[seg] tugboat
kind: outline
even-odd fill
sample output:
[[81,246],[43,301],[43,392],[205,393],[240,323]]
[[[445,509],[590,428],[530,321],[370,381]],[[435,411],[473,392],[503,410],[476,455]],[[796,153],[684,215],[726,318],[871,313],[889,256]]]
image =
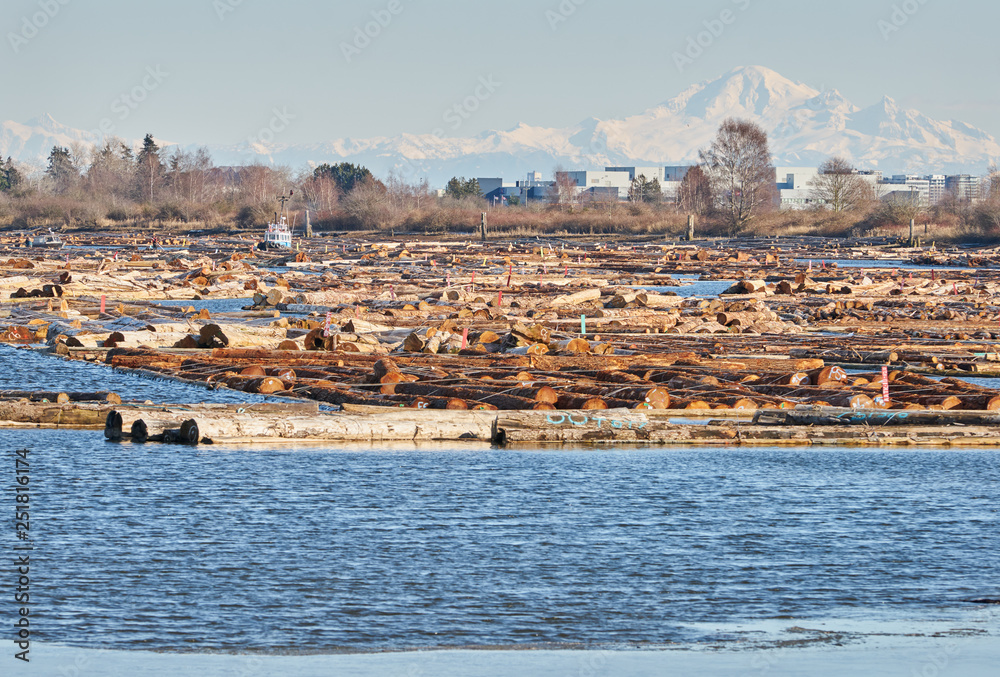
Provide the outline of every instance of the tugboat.
[[275,219],[268,226],[265,235],[265,239],[258,243],[257,248],[261,250],[276,249],[290,249],[292,235],[284,214],[286,202],[291,199],[292,191],[290,191],[289,196],[282,195],[278,199],[281,204],[281,215],[275,214]]
[[44,234],[36,236],[31,240],[30,246],[36,248],[61,249],[64,245],[64,243],[59,236],[49,229],[49,234]]

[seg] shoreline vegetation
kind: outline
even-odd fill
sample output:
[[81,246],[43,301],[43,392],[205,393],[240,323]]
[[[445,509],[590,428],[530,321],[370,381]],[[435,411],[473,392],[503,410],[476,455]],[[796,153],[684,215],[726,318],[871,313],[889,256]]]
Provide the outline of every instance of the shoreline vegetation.
[[[53,147],[45,172],[29,174],[10,159],[0,163],[0,232],[54,229],[62,233],[231,234],[262,231],[275,215],[277,195],[292,194],[286,206],[293,231],[304,232],[307,210],[314,234],[360,234],[461,237],[478,234],[484,212],[490,233],[500,237],[561,236],[685,237],[692,216],[697,238],[818,236],[831,238],[908,237],[911,219],[923,240],[950,244],[1000,242],[1000,187],[1000,175],[994,170],[975,201],[948,194],[933,207],[907,201],[879,199],[846,161],[836,157],[822,164],[813,192],[826,206],[778,210],[765,133],[752,123],[727,120],[713,146],[702,153],[702,163],[692,167],[673,201],[660,192],[658,183],[637,176],[628,201],[620,201],[616,193],[575,189],[560,167],[546,199],[495,206],[483,198],[476,179],[452,178],[442,196],[425,181],[393,175],[377,178],[364,166],[343,163],[302,170],[256,164],[234,167],[216,167],[206,149],[190,152],[160,148],[149,134],[137,151],[114,138],[94,149]],[[732,161],[730,156],[745,157],[744,145],[753,145],[756,158]]]

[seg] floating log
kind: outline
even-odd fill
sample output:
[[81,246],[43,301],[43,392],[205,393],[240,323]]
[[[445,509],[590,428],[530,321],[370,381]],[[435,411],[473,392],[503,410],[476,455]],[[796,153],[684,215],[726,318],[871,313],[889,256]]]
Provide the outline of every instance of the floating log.
[[[135,418],[129,428],[130,434],[144,431],[146,441],[159,441],[188,444],[221,442],[227,440],[267,442],[275,439],[306,441],[311,440],[333,440],[343,442],[409,441],[420,440],[489,440],[494,415],[486,412],[448,410],[393,409],[383,414],[360,415],[331,413],[306,416],[292,414],[280,415],[200,412],[192,419],[190,412],[152,412],[141,418]],[[109,416],[109,425],[112,430],[117,426],[118,418]],[[116,438],[113,433],[108,439],[125,439],[126,435]],[[418,417],[407,412],[420,411]],[[177,429],[177,434],[166,432]],[[197,442],[192,441],[197,434]]]
[[836,408],[811,408],[780,411],[761,411],[755,414],[753,423],[764,425],[838,426],[847,425],[870,426],[929,426],[970,425],[996,426],[1000,424],[1000,414],[980,411],[929,411],[925,410],[889,411],[867,411],[847,410]]
[[72,402],[91,402],[95,401],[106,402],[113,404],[121,404],[121,397],[113,392],[65,392],[43,391],[9,390],[0,390],[0,399],[26,399],[37,402],[45,400],[49,402],[61,403]]

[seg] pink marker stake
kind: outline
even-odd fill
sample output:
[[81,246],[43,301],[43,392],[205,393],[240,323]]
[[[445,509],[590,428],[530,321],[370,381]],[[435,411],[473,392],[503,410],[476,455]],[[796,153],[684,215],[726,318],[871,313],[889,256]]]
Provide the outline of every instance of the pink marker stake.
[[464,328],[462,334],[462,339],[461,348],[462,350],[466,349],[468,341],[468,332],[469,332],[468,328]]
[[106,295],[101,295],[100,309],[100,313],[103,314],[105,313],[106,301]]

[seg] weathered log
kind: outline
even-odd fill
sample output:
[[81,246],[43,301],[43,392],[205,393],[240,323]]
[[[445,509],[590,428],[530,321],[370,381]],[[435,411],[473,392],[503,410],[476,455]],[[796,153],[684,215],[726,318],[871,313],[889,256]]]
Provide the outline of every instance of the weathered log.
[[551,300],[548,304],[554,307],[564,305],[576,305],[597,300],[601,298],[601,289],[590,289],[567,295],[557,297]]
[[224,415],[200,413],[194,419],[186,412],[163,412],[136,422],[135,430],[140,431],[145,424],[147,441],[159,441],[158,436],[164,436],[163,442],[190,443],[195,434],[201,444],[229,440],[265,442],[278,439],[293,440],[381,441],[444,440],[489,440],[494,415],[487,412],[392,409],[383,414],[358,415],[330,413],[310,416],[288,415],[283,416],[230,413]]
[[807,426],[818,425],[911,426],[932,425],[937,426],[960,425],[1000,425],[1000,415],[983,412],[908,410],[861,411],[832,408],[810,408],[783,411],[779,412],[763,411],[755,414],[754,423],[766,425],[800,425]]
[[853,364],[886,364],[898,361],[898,354],[891,350],[866,351],[852,350],[829,350],[809,348],[803,349],[792,348],[788,350],[788,355],[793,358],[821,358],[828,362],[837,362]]
[[566,410],[597,410],[608,409],[607,403],[601,397],[595,397],[579,396],[568,393],[565,393],[560,395],[555,405],[557,409]]
[[113,392],[65,392],[43,391],[9,390],[0,390],[0,399],[27,399],[31,401],[41,401],[45,400],[56,403],[101,401],[113,404],[121,404],[121,397]]

